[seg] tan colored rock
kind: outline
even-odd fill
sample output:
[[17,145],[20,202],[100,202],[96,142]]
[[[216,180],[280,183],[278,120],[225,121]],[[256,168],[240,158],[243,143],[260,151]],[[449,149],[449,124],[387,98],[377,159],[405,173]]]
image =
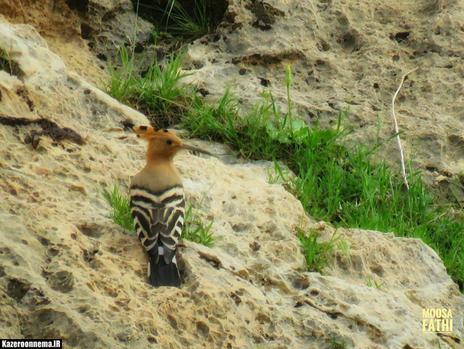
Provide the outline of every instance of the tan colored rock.
[[[198,214],[206,223],[214,219],[213,231],[217,239],[214,247],[208,248],[185,240],[180,250],[183,287],[154,289],[146,283],[146,258],[135,235],[115,225],[108,217],[109,208],[99,191],[112,182],[125,183],[144,165],[144,146],[131,135],[117,129],[127,117],[139,124],[148,123],[143,115],[123,106],[68,70],[59,57],[48,50],[47,46],[32,27],[4,23],[0,24],[0,49],[6,49],[22,73],[15,77],[0,71],[0,115],[33,119],[41,115],[63,127],[69,127],[84,137],[86,143],[81,145],[66,140],[57,142],[44,135],[36,150],[22,141],[36,126],[0,126],[0,325],[1,338],[63,338],[66,348],[327,348],[332,338],[346,341],[348,348],[459,348],[464,339],[463,321],[464,298],[447,274],[437,255],[420,240],[399,238],[371,231],[340,230],[351,249],[351,259],[340,253],[334,253],[334,264],[326,268],[326,276],[302,271],[304,259],[295,230],[296,226],[318,229],[322,239],[328,239],[334,231],[328,224],[314,222],[306,217],[300,203],[280,185],[268,183],[266,166],[259,163],[227,165],[214,158],[201,158],[186,154],[180,155],[176,162],[183,176],[188,199],[198,208]],[[450,336],[422,333],[422,307],[451,308],[455,325]],[[366,286],[365,276],[386,284],[380,290]],[[32,112],[19,90],[25,91],[33,105]]]
[[[135,43],[138,52],[145,47],[145,54],[150,51],[149,57],[153,54],[154,50],[145,46],[152,37],[153,25],[135,15],[133,4],[131,0],[89,0],[81,1],[59,0],[0,0],[0,13],[13,23],[30,24],[44,37],[52,51],[60,55],[68,67],[85,77],[87,81],[95,85],[108,81],[109,75],[107,65],[108,61],[120,63],[118,50],[122,45]],[[137,30],[133,31],[136,25]]]
[[449,178],[445,176],[441,175],[438,176],[434,179],[438,182],[449,182]]
[[80,9],[85,8],[85,1],[81,2],[81,6],[78,6],[78,2],[74,2],[62,0],[41,0],[37,1],[25,0],[0,0],[0,14],[6,17],[10,23],[28,24],[32,25],[45,39],[53,52],[58,53],[65,62],[68,67],[82,75],[84,74],[87,80],[95,84],[99,83],[107,78],[104,70],[99,67],[99,60],[91,54],[89,48],[82,38],[82,26],[79,11],[74,8],[70,8],[67,3],[76,5]]

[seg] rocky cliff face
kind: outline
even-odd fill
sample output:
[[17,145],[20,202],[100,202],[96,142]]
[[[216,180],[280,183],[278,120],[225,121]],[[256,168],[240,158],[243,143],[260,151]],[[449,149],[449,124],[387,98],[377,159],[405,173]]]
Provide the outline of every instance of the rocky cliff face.
[[[154,289],[145,283],[146,258],[135,236],[114,224],[108,217],[109,208],[99,192],[113,182],[126,183],[143,165],[144,145],[123,129],[122,121],[129,119],[138,124],[148,123],[144,116],[120,104],[68,69],[62,59],[53,52],[32,26],[12,24],[3,17],[0,22],[0,47],[8,58],[0,74],[0,116],[12,118],[0,126],[0,338],[62,338],[68,348],[186,348],[328,348],[344,342],[348,348],[462,348],[463,339],[464,298],[447,274],[438,256],[420,240],[400,238],[372,231],[338,230],[350,247],[350,258],[339,252],[334,252],[332,265],[325,269],[325,275],[303,271],[304,259],[294,228],[317,229],[322,240],[330,238],[334,230],[324,222],[317,223],[306,217],[300,203],[279,184],[269,184],[265,164],[255,163],[228,165],[218,160],[185,154],[179,156],[176,163],[182,173],[188,198],[193,202],[204,201],[199,213],[205,221],[214,220],[213,230],[218,242],[211,249],[185,240],[181,251],[182,289]],[[444,308],[452,310],[454,325],[452,334],[423,333],[422,310],[426,308]],[[385,285],[380,289],[366,286],[366,277]],[[86,60],[79,60],[81,71],[86,72]],[[29,123],[43,116],[50,122]],[[206,64],[203,72],[213,71]]]
[[[418,71],[410,75],[398,98],[396,106],[407,158],[412,158],[427,178],[435,171],[448,177],[463,171],[463,131],[462,116],[464,109],[463,91],[464,58],[464,4],[459,1],[440,1],[434,0],[400,1],[365,0],[359,1],[309,1],[280,0],[267,2],[251,1],[245,6],[241,1],[230,1],[224,24],[218,30],[218,34],[197,41],[189,47],[189,55],[196,68],[190,79],[216,97],[230,85],[245,104],[256,102],[264,88],[270,90],[285,109],[285,66],[290,63],[294,76],[291,95],[299,114],[312,124],[319,115],[321,123],[326,126],[336,121],[338,112],[349,105],[350,109],[347,123],[355,126],[354,138],[357,142],[372,143],[376,141],[378,125],[381,124],[380,139],[385,139],[392,134],[391,101],[403,74],[419,66]],[[385,145],[383,156],[393,163],[398,161],[395,142]],[[448,182],[441,182],[442,187],[448,186]]]

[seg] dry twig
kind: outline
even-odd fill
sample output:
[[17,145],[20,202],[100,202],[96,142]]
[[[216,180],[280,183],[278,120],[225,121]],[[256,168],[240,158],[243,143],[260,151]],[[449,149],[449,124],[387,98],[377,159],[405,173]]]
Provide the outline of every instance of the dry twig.
[[412,73],[419,69],[418,67],[408,72],[402,76],[401,82],[392,99],[392,113],[394,124],[394,133],[397,134],[396,139],[397,137],[397,142],[400,154],[401,168],[402,175],[407,189],[409,190],[409,187],[406,175],[403,150],[399,133],[398,125],[396,116],[395,111],[395,103],[397,96],[399,93],[407,76]]

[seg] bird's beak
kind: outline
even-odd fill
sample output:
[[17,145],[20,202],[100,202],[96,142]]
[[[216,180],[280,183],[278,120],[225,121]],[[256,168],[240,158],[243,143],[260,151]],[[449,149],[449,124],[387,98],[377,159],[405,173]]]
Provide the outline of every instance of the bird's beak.
[[217,156],[213,154],[200,148],[189,145],[183,144],[184,145],[180,148],[183,149],[188,150],[205,154],[215,157]]

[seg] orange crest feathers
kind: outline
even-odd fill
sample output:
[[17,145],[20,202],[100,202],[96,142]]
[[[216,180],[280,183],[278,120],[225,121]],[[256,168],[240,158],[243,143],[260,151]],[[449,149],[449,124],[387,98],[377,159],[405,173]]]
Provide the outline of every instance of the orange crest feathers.
[[133,129],[137,136],[145,140],[149,140],[154,138],[156,136],[168,134],[172,134],[171,132],[165,129],[163,130],[157,130],[151,126],[135,126]]
[[183,144],[182,140],[173,133],[165,129],[157,130],[150,126],[136,126],[132,128],[138,137],[148,141],[147,161],[152,161],[155,156],[160,157],[168,157],[172,158],[179,150],[189,150],[213,156],[215,155],[202,149],[189,145]]

